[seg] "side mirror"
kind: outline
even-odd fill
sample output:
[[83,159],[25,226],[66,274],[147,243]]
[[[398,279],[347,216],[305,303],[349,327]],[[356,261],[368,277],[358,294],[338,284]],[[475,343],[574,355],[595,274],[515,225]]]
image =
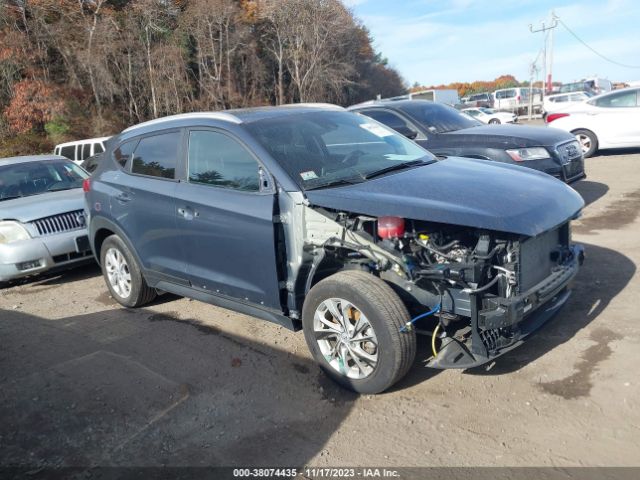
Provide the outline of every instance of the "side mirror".
[[418,132],[415,130],[407,126],[402,126],[398,127],[393,128],[399,133],[412,140],[413,140],[418,136]]

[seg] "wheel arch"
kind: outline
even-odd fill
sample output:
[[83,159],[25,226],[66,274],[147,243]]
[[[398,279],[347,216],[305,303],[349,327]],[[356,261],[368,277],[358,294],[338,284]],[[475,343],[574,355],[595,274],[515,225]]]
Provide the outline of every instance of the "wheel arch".
[[132,253],[141,270],[144,275],[144,268],[137,251],[126,235],[124,233],[118,226],[109,220],[103,217],[91,218],[90,229],[91,246],[96,260],[100,266],[100,253],[102,245],[108,237],[115,234],[123,241]]

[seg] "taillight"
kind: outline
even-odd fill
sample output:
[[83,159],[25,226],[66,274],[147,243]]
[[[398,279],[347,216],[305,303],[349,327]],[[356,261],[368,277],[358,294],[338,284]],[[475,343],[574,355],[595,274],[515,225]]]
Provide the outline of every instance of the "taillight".
[[521,101],[521,97],[519,94],[517,97],[517,102],[519,103]]
[[88,179],[84,179],[83,184],[83,191],[85,192],[89,192],[91,188],[91,183],[90,178],[86,178]]
[[561,118],[566,117],[570,115],[569,113],[554,113],[552,114],[548,114],[546,117],[546,122],[549,123],[550,123],[555,120]]
[[404,235],[405,229],[405,222],[403,218],[391,216],[384,216],[378,218],[378,236],[383,239],[396,238]]

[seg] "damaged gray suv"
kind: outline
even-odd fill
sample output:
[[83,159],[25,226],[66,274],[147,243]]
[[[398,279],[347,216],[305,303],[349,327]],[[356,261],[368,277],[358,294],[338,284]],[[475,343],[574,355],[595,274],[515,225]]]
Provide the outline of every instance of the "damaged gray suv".
[[402,378],[415,361],[417,334],[426,334],[433,351],[427,365],[436,368],[467,368],[481,365],[520,345],[526,337],[559,311],[570,295],[570,284],[583,260],[582,247],[571,244],[570,221],[579,215],[584,203],[578,194],[564,183],[536,171],[473,159],[450,158],[440,161],[410,140],[369,118],[333,106],[316,104],[188,114],[158,119],[129,128],[109,141],[104,159],[85,186],[90,242],[112,296],[125,307],[138,307],[153,300],[160,290],[190,297],[278,323],[292,329],[302,329],[313,356],[327,374],[342,385],[362,393],[380,393]]

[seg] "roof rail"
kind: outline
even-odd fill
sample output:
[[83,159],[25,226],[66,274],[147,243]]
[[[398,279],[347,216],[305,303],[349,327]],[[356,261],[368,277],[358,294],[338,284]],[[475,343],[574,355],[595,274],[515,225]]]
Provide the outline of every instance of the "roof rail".
[[243,122],[238,118],[230,113],[220,112],[194,112],[192,113],[187,113],[174,115],[155,119],[137,124],[127,128],[123,132],[128,132],[140,128],[152,125],[156,125],[175,120],[188,119],[210,119],[221,120],[237,124],[241,124]]
[[346,110],[345,108],[338,105],[327,103],[294,103],[290,104],[285,104],[280,107],[299,107],[312,108],[325,109],[342,110]]

